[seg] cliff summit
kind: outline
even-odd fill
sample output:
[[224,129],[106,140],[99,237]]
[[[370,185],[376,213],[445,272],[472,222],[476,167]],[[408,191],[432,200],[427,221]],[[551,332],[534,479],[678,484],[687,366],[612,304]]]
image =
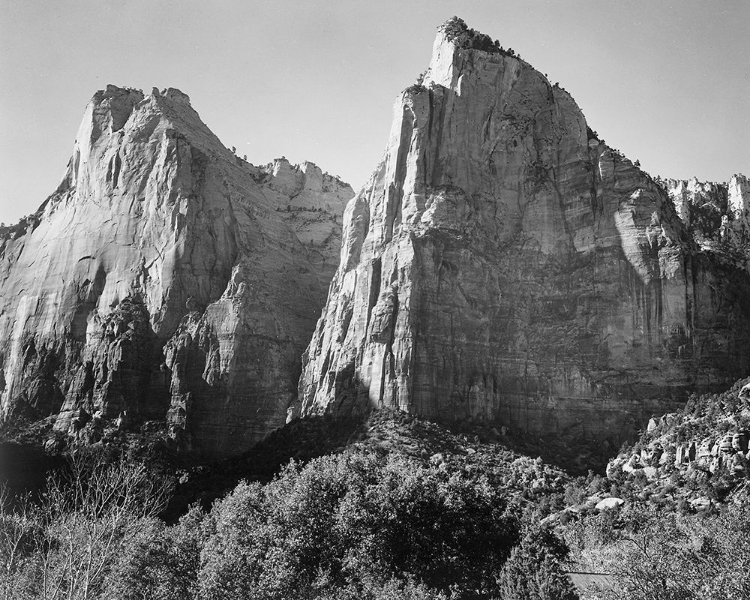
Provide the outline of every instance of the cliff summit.
[[[687,225],[674,201],[679,186],[665,187],[598,139],[571,96],[511,52],[454,18],[439,29],[427,73],[396,100],[390,137],[383,161],[345,210],[340,264],[332,283],[326,307],[306,353],[294,415],[356,413],[373,407],[394,408],[432,419],[500,421],[521,435],[559,437],[617,445],[651,416],[683,400],[688,391],[725,386],[747,372],[750,340],[749,281],[746,262],[730,262],[717,247],[703,244],[697,228]],[[727,211],[726,198],[717,209],[710,236],[719,240],[722,219],[733,219],[732,231],[745,231],[746,213]],[[731,206],[742,204],[743,193],[734,191]]]
[[56,431],[94,442],[111,426],[154,420],[169,423],[171,435],[183,445],[210,457],[240,452],[285,421],[288,406],[294,396],[302,352],[311,335],[336,264],[343,207],[354,191],[310,162],[296,168],[283,158],[265,167],[255,167],[233,155],[201,120],[186,94],[173,88],[150,93],[111,86],[96,93],[86,108],[68,168],[56,192],[19,228],[8,229],[0,245],[0,352],[3,418],[25,415],[34,420],[54,414]]

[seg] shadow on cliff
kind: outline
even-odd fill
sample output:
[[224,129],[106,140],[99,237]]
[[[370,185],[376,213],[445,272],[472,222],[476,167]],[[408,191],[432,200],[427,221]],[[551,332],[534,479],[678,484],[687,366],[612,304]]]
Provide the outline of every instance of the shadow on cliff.
[[325,415],[297,419],[274,431],[248,451],[238,456],[191,468],[181,476],[173,497],[164,515],[166,521],[174,521],[187,510],[189,505],[198,502],[207,510],[214,501],[233,489],[242,480],[266,482],[271,480],[282,466],[293,460],[304,463],[321,456],[341,451],[365,433],[367,415],[345,418],[337,418]]
[[471,446],[479,444],[500,456],[510,454],[541,458],[546,463],[562,469],[571,475],[585,474],[590,470],[603,473],[608,460],[616,454],[616,449],[610,452],[596,442],[572,445],[562,439],[545,442],[503,434],[496,423],[479,424],[466,422],[439,423],[422,419],[397,410],[381,409],[350,417],[315,416],[297,419],[270,434],[249,451],[237,457],[190,468],[181,475],[172,500],[164,516],[170,522],[174,521],[196,501],[207,510],[214,501],[230,491],[242,480],[268,482],[291,460],[304,463],[321,456],[340,452],[352,447],[383,454],[392,453],[408,454],[428,462],[438,453],[448,453],[470,458]]

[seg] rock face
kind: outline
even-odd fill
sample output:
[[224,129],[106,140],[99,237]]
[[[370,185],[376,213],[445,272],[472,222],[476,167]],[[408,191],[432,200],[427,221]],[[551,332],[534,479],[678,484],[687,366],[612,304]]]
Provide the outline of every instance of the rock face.
[[724,258],[725,261],[744,268],[748,268],[748,242],[750,238],[748,223],[750,216],[750,181],[742,175],[734,175],[728,183],[700,182],[695,178],[687,181],[675,180],[665,180],[660,182],[672,200],[680,218],[692,237],[702,249]]
[[0,233],[0,351],[3,419],[23,412],[36,419],[57,413],[56,429],[74,432],[91,418],[136,421],[169,418],[174,433],[197,451],[214,457],[240,451],[285,421],[288,405],[295,394],[301,354],[313,330],[336,264],[343,207],[354,191],[309,162],[294,168],[284,158],[264,167],[254,167],[227,150],[192,109],[188,96],[172,88],[146,96],[140,91],[108,86],[90,101],[76,139],[73,155],[59,187],[34,215]]
[[[570,95],[523,61],[458,21],[448,23],[438,32],[428,72],[397,99],[388,147],[372,178],[346,207],[340,261],[324,311],[305,355],[298,400],[290,416],[359,411],[372,407],[393,407],[425,417],[444,420],[481,419],[507,424],[512,431],[618,443],[645,423],[653,410],[665,411],[680,402],[688,391],[726,385],[750,368],[750,280],[746,269],[694,238],[663,187],[597,138]],[[732,193],[737,203],[747,201],[747,192]]]

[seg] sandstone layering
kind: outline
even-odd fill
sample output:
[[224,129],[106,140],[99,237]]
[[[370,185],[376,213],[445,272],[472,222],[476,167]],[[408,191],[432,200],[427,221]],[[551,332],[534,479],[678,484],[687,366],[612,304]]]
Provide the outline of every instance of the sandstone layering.
[[3,418],[56,416],[55,430],[94,440],[107,425],[169,419],[171,434],[186,446],[211,457],[239,452],[284,423],[300,371],[300,357],[312,333],[337,262],[343,207],[354,191],[311,163],[293,167],[285,159],[257,168],[234,156],[204,125],[185,94],[172,88],[145,96],[139,91],[108,86],[90,101],[76,139],[73,155],[60,185],[37,212],[3,233],[0,243],[0,378]]
[[174,89],[144,93],[110,86],[88,105],[63,182],[36,213],[0,233],[0,416],[4,421],[53,419],[56,434],[91,443],[116,430],[153,421],[165,425],[178,446],[212,458],[240,453],[291,418],[325,413],[342,417],[376,408],[394,408],[439,421],[486,421],[535,438],[554,435],[575,445],[586,442],[619,444],[653,415],[675,408],[689,392],[721,388],[750,371],[750,274],[748,256],[750,181],[738,174],[727,184],[653,179],[598,138],[569,94],[516,56],[454,18],[439,29],[429,70],[399,97],[385,157],[359,194],[310,163],[292,167],[285,159],[255,168],[226,149],[201,121],[186,95]]
[[347,414],[373,407],[394,407],[424,417],[446,420],[480,419],[502,422],[516,432],[618,442],[644,424],[652,412],[663,412],[685,398],[688,391],[726,386],[750,368],[750,282],[746,250],[748,180],[736,175],[728,186],[655,181],[593,133],[572,97],[522,60],[454,19],[439,30],[427,74],[398,98],[386,155],[364,188],[347,204],[339,267],[333,279],[326,306],[306,353],[293,417],[322,413]]

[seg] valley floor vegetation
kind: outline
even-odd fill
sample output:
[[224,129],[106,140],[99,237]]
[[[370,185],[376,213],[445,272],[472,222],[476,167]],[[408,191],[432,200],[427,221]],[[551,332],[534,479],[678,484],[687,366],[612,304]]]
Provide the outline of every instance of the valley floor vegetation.
[[[43,599],[202,600],[236,599],[411,600],[442,599],[555,600],[670,600],[750,598],[750,509],[745,494],[734,494],[732,501],[701,513],[682,511],[632,495],[621,509],[570,511],[610,482],[594,474],[574,480],[555,467],[470,436],[451,434],[433,424],[410,420],[408,425],[383,418],[371,428],[371,437],[307,462],[288,461],[269,482],[242,481],[208,506],[193,505],[173,524],[161,519],[175,483],[137,460],[78,450],[37,496],[3,497],[0,515],[0,597],[10,600]],[[611,586],[575,590],[568,572],[607,573]]]
[[436,463],[426,464],[405,456],[352,450],[314,460],[304,466],[291,462],[270,483],[242,482],[207,512],[194,505],[174,526],[158,520],[158,511],[165,506],[167,488],[142,465],[121,460],[110,464],[77,456],[64,477],[51,477],[45,495],[36,503],[25,497],[4,505],[0,523],[0,585],[5,598],[103,598],[134,599],[319,598],[342,599],[520,597],[518,575],[535,563],[534,578],[522,586],[552,587],[556,598],[574,598],[572,587],[562,571],[567,549],[551,531],[524,527],[519,505],[483,474],[471,474]]

